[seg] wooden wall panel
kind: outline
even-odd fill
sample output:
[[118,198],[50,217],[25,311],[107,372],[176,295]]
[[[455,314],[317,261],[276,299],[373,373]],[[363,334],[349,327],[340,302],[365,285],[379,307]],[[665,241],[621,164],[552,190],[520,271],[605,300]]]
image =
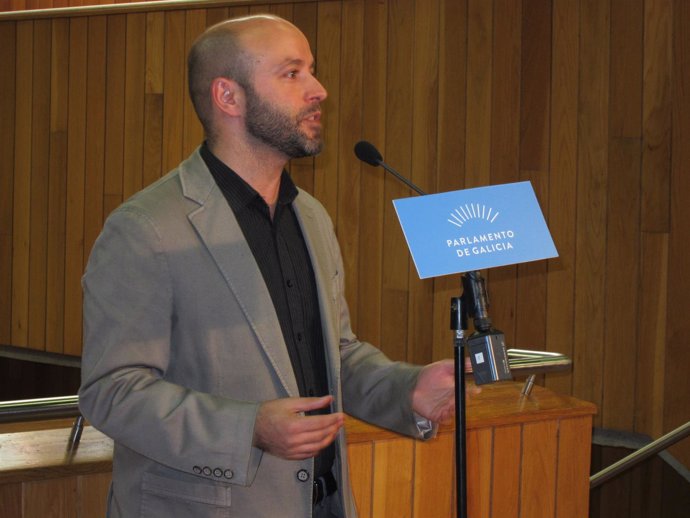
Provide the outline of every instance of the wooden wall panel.
[[[574,357],[575,273],[577,193],[578,103],[579,95],[578,68],[571,65],[579,62],[579,34],[580,20],[578,3],[566,0],[557,0],[553,2],[552,68],[552,92],[551,97],[549,206],[545,210],[552,236],[560,257],[548,261],[547,304],[545,323],[546,349]],[[546,377],[546,386],[560,392],[571,393],[573,384],[573,373],[565,373]]]
[[[412,77],[412,104],[408,110],[412,115],[413,125],[411,129],[411,159],[408,177],[424,192],[434,192],[437,155],[436,151],[438,106],[438,42],[440,6],[438,0],[415,3],[413,36],[414,46],[412,57],[413,68]],[[408,309],[407,332],[408,348],[406,360],[418,364],[425,364],[432,361],[431,350],[428,344],[433,334],[433,279],[420,280],[413,263],[409,261],[408,278]]]
[[493,24],[494,9],[493,3],[480,0],[468,0],[468,17],[467,44],[468,48],[467,67],[467,126],[465,154],[465,187],[475,187],[490,183],[491,144],[491,105],[493,54],[492,56]]
[[106,52],[107,18],[103,16],[89,18],[88,36],[87,73],[86,112],[85,173],[84,240],[84,268],[88,259],[88,255],[103,225],[105,134]]
[[[337,2],[323,2],[318,5],[317,23],[320,30],[317,31],[317,46],[314,54],[318,69],[318,78],[327,90],[329,95],[323,105],[322,121],[323,125],[323,137],[326,144],[322,153],[318,155],[315,159],[314,194],[321,200],[335,224],[338,214],[338,146],[340,123],[340,112],[338,108],[340,93],[340,84],[339,80],[341,53],[341,29],[340,25],[341,5]],[[328,141],[334,144],[328,145]]]
[[61,352],[65,349],[64,342],[64,324],[66,228],[67,169],[68,105],[65,101],[68,97],[69,85],[69,19],[52,20],[52,33],[50,67],[50,145],[48,176],[48,201],[46,276],[46,326],[45,349],[54,352]]
[[639,183],[640,145],[638,139],[611,138],[609,153],[609,172],[608,199],[609,215],[607,223],[606,280],[606,295],[604,340],[608,345],[605,351],[603,370],[603,398],[600,413],[603,426],[616,429],[631,429],[633,425],[635,400],[627,395],[635,393],[636,377],[628,375],[636,368],[638,297],[640,290],[639,265],[639,226],[640,202]]
[[2,22],[0,26],[0,60],[3,64],[0,74],[0,136],[0,154],[3,158],[0,163],[0,343],[10,343],[12,332],[12,265],[13,209],[14,130],[15,126],[16,86],[16,24],[9,22]]
[[[687,320],[688,216],[687,210],[688,72],[690,9],[681,0],[321,0],[257,2],[230,1],[226,4],[143,9],[35,16],[0,14],[1,99],[0,232],[0,343],[78,354],[81,349],[81,273],[106,215],[125,198],[167,172],[201,141],[202,133],[186,95],[186,52],[202,28],[231,16],[270,11],[291,19],[306,33],[317,61],[317,74],[330,93],[324,106],[325,149],[319,157],[296,160],[289,167],[298,184],[321,199],[333,218],[342,246],[355,331],[394,358],[423,362],[452,356],[452,335],[448,328],[449,297],[460,294],[459,275],[419,281],[390,200],[414,194],[380,169],[361,164],[352,153],[354,142],[365,138],[379,147],[388,163],[431,192],[526,179],[533,183],[560,255],[557,259],[486,271],[494,325],[505,332],[510,346],[564,352],[575,360],[571,373],[550,375],[543,380],[550,388],[595,402],[601,408],[595,424],[658,435],[690,417]],[[690,463],[690,446],[680,445],[679,455]],[[27,9],[41,6],[41,0],[20,2]],[[15,8],[20,1],[6,0],[0,8]]]
[[80,280],[83,272],[84,257],[85,201],[85,169],[86,116],[88,19],[83,17],[70,20],[69,85],[68,103],[67,176],[67,189],[65,231],[65,297],[63,302],[65,319],[63,345],[65,354],[80,354],[82,337],[82,293]]
[[106,27],[105,100],[105,137],[103,190],[104,188],[103,219],[122,202],[124,165],[125,115],[122,103],[126,101],[125,94],[127,34],[127,15],[120,14],[107,17]]
[[[643,16],[643,2],[618,2],[611,3],[611,71],[611,95],[610,116],[611,130],[609,163],[606,271],[606,324],[604,339],[609,346],[605,352],[604,367],[603,405],[600,413],[603,426],[620,429],[632,429],[634,417],[634,399],[626,396],[635,391],[636,379],[627,374],[635,370],[637,339],[638,294],[644,296],[640,289],[640,202],[641,120],[640,113],[629,109],[630,105],[639,105],[642,91],[641,71]],[[612,303],[615,298],[622,303]]]
[[[671,227],[669,246],[668,281],[668,311],[664,382],[665,390],[663,398],[664,408],[664,431],[673,429],[688,420],[689,403],[687,397],[690,392],[690,377],[686,371],[690,362],[690,348],[688,344],[690,333],[690,321],[687,317],[687,310],[690,306],[690,277],[687,272],[690,259],[690,208],[686,197],[690,191],[690,178],[688,171],[690,152],[683,142],[690,138],[690,34],[687,23],[681,21],[690,19],[690,6],[685,2],[678,1],[673,3],[674,43],[674,61],[673,90],[674,94],[673,137],[674,142],[672,158],[671,193],[670,203]],[[680,456],[686,466],[690,466],[690,441],[684,440],[671,451]]]
[[[202,127],[195,113],[191,102],[182,101],[183,113],[183,140],[182,153],[183,157],[188,156],[203,140],[204,136]],[[188,80],[186,61],[186,56],[193,43],[196,39],[206,28],[206,11],[202,9],[190,10],[186,13],[185,27],[184,62],[183,86],[184,97],[186,98],[188,90],[187,88]]]
[[[388,23],[386,104],[383,108],[386,114],[386,127],[385,142],[376,144],[387,162],[398,170],[409,174],[411,162],[412,117],[410,108],[412,98],[413,66],[414,38],[409,36],[414,33],[414,0],[403,0],[388,3]],[[408,297],[410,260],[402,231],[399,226],[391,200],[412,195],[409,189],[384,171],[378,169],[373,172],[384,176],[383,251],[381,326],[381,348],[390,356],[407,360],[409,350],[407,322],[409,317]]]
[[[28,202],[31,210],[29,228],[28,275],[28,343],[31,348],[46,349],[46,314],[47,258],[48,218],[48,194],[50,163],[50,115],[51,87],[30,89],[32,96],[31,127],[30,191]],[[34,23],[33,37],[32,80],[37,85],[51,85],[51,49],[52,25],[50,20],[39,20]]]
[[[340,114],[339,121],[337,148],[338,176],[334,178],[326,173],[329,182],[334,183],[337,188],[337,218],[335,223],[337,230],[345,239],[340,241],[344,262],[347,300],[355,302],[359,297],[359,280],[357,274],[359,270],[359,229],[362,223],[360,219],[360,174],[359,161],[352,151],[361,134],[362,121],[363,75],[363,2],[357,1],[344,3],[340,15],[341,30],[340,59],[338,74],[340,98],[348,101],[340,103],[339,110]],[[351,313],[353,325],[358,325],[358,305],[353,303]],[[331,140],[326,146],[337,144]]]
[[164,40],[165,18],[162,12],[147,13],[146,28],[146,59],[144,113],[143,182],[144,186],[150,184],[162,175],[163,167],[162,159],[163,123],[163,88],[164,60],[160,59],[164,52]]
[[[360,179],[360,224],[367,227],[367,232],[357,232],[359,237],[359,252],[357,277],[359,286],[357,301],[350,299],[350,304],[357,304],[357,329],[373,343],[381,343],[381,327],[383,250],[381,246],[383,239],[384,207],[386,203],[384,196],[384,172],[359,163]],[[386,111],[380,108],[386,104],[386,88],[387,24],[388,16],[386,3],[365,2],[363,20],[362,89],[367,91],[362,97],[361,138],[381,147],[385,142]]]
[[642,115],[643,133],[642,178],[642,230],[654,232],[669,232],[669,223],[670,156],[671,134],[671,68],[672,34],[671,30],[672,8],[672,0],[649,0],[645,2],[644,31],[644,59]]
[[30,194],[31,190],[31,164],[32,152],[31,148],[32,130],[32,90],[24,87],[33,83],[33,37],[34,23],[30,21],[17,22],[16,33],[17,41],[16,45],[17,53],[15,63],[16,102],[14,139],[15,143],[14,158],[13,212],[12,249],[12,303],[11,344],[28,347],[29,291],[29,253],[31,214]]
[[596,0],[584,0],[580,5],[580,54],[578,129],[577,209],[575,273],[578,287],[575,292],[574,355],[576,364],[590,371],[588,376],[575,376],[573,393],[601,407],[602,397],[604,345],[604,284],[606,237],[606,212],[608,117],[607,103],[609,58],[609,4]]
[[[520,82],[521,86],[520,119],[519,180],[530,182],[542,207],[549,207],[549,150],[550,90],[552,38],[551,21],[551,0],[531,0],[523,3],[522,16],[522,37]],[[510,342],[524,344],[527,349],[543,350],[545,346],[545,331],[543,326],[533,326],[534,319],[544,322],[546,310],[546,261],[538,261],[530,263],[518,265],[515,336]]]
[[163,104],[162,175],[179,165],[184,157],[183,153],[184,117],[184,104],[187,100],[184,82],[186,64],[185,41],[185,11],[179,11],[165,12],[163,63],[165,64],[163,72],[164,89]]
[[126,199],[139,190],[144,186],[142,171],[143,166],[144,118],[145,111],[146,61],[146,13],[140,13],[126,15],[126,27],[125,56],[123,130],[124,134],[123,147],[122,199]]
[[[414,45],[412,60],[413,65],[412,82],[412,104],[409,111],[412,115],[414,123],[411,129],[411,159],[408,177],[424,192],[434,192],[436,168],[436,154],[438,99],[438,50],[439,16],[440,8],[438,0],[415,4],[413,37]],[[433,335],[433,279],[420,280],[414,264],[410,261],[408,272],[408,318],[407,322],[408,348],[406,360],[418,364],[425,364],[431,361],[431,348],[427,345]]]
[[669,273],[668,266],[669,244],[667,234],[643,233],[641,237],[641,259],[640,272],[641,276],[639,314],[644,316],[639,323],[636,375],[637,387],[635,401],[636,410],[635,417],[635,430],[655,437],[662,436],[664,428],[664,396],[665,386],[667,329],[666,324],[668,312],[668,279]]

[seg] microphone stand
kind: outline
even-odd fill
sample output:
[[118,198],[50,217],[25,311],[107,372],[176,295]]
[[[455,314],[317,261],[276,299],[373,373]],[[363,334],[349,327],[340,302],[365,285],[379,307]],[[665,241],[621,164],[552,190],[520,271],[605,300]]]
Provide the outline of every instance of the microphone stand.
[[[464,351],[465,343],[464,330],[467,329],[466,322],[466,309],[462,303],[461,297],[453,297],[451,301],[451,329],[455,330],[454,345],[455,403],[455,432],[456,474],[457,518],[467,518],[466,448],[465,384]],[[355,148],[355,152],[358,158],[374,166],[379,165],[398,179],[411,189],[421,195],[427,194],[412,182],[386,164],[376,149],[368,143],[358,143]],[[361,144],[367,144],[363,147],[358,148]]]
[[455,395],[455,450],[456,472],[456,495],[457,499],[456,514],[457,518],[466,518],[467,514],[466,451],[466,427],[465,396],[466,392],[465,383],[465,368],[464,364],[465,352],[465,341],[464,332],[467,327],[466,320],[467,316],[463,306],[461,297],[451,297],[450,316],[451,330],[455,331],[453,340],[454,348]]

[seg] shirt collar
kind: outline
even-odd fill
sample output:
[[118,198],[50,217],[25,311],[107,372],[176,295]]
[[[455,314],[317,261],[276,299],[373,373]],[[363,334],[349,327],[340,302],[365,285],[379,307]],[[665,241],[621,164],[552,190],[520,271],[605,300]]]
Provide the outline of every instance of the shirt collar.
[[[212,153],[205,142],[200,148],[200,153],[221,191],[234,211],[238,211],[254,203],[259,203],[266,207],[265,202],[258,192],[234,171]],[[287,171],[282,171],[277,204],[283,206],[291,204],[298,194],[298,190]]]

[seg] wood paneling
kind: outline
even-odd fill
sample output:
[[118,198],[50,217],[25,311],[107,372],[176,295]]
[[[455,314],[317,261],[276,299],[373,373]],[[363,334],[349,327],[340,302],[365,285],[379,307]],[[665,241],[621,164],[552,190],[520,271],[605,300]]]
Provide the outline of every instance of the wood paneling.
[[17,41],[16,24],[11,22],[0,23],[0,60],[3,64],[0,74],[0,133],[0,154],[3,158],[0,162],[0,295],[0,343],[10,343],[12,334],[12,272],[13,210],[14,151],[15,147],[14,142],[16,95],[16,51],[15,46]]
[[[673,120],[672,127],[673,143],[670,199],[669,203],[671,226],[668,236],[669,241],[668,258],[668,281],[665,285],[668,290],[668,311],[666,323],[664,390],[663,400],[664,410],[664,431],[673,429],[688,420],[688,395],[690,391],[690,377],[687,373],[687,367],[690,363],[690,348],[688,344],[690,333],[690,321],[687,317],[687,309],[690,305],[690,278],[688,267],[690,254],[688,238],[690,234],[690,210],[686,197],[690,190],[690,176],[688,170],[690,151],[682,139],[690,139],[690,53],[690,34],[687,23],[682,23],[683,17],[690,20],[690,7],[687,2],[677,1],[673,3],[673,54],[674,58],[673,75]],[[690,445],[686,439],[671,451],[680,455],[686,466],[690,465]]]
[[[579,34],[580,20],[578,2],[558,0],[553,3],[552,61],[551,95],[549,205],[545,210],[552,236],[559,253],[559,257],[548,261],[547,291],[547,307],[545,323],[546,349],[564,354],[574,359],[575,347],[574,343],[576,231],[577,199],[575,195],[577,183],[578,115],[578,100],[579,96],[578,67],[571,65],[579,62]],[[573,373],[548,376],[545,384],[556,391],[571,393],[573,385]]]
[[575,280],[574,353],[575,363],[586,367],[591,373],[587,376],[575,376],[573,393],[601,407],[603,379],[605,310],[604,286],[606,235],[606,200],[608,153],[608,127],[609,5],[598,0],[583,0],[580,4],[580,22],[578,136],[576,204],[577,208],[576,229]]
[[[411,104],[412,97],[414,38],[409,36],[414,33],[414,0],[402,0],[388,3],[386,66],[386,96],[384,108],[386,116],[385,125],[385,140],[375,141],[386,161],[405,173],[410,171],[413,126]],[[407,359],[412,345],[408,340],[409,296],[409,274],[410,262],[405,241],[390,200],[412,195],[409,189],[380,169],[373,170],[365,168],[364,174],[384,174],[384,194],[382,257],[382,303],[380,312],[381,324],[381,348],[392,357]],[[398,49],[393,53],[389,52],[391,48]]]
[[[548,261],[487,271],[494,325],[505,332],[509,346],[560,351],[574,358],[573,372],[546,376],[546,386],[596,403],[600,409],[596,424],[657,435],[690,418],[690,331],[687,317],[690,217],[687,206],[690,121],[688,48],[690,8],[681,0],[341,0],[236,2],[180,8],[122,8],[115,13],[42,14],[34,19],[9,13],[0,14],[1,107],[0,224],[0,342],[79,355],[81,348],[81,272],[106,215],[126,197],[168,172],[203,138],[186,95],[185,53],[200,30],[227,17],[266,10],[291,18],[307,35],[317,62],[317,74],[330,94],[324,103],[325,149],[318,157],[297,160],[289,166],[299,185],[320,198],[333,218],[342,246],[354,327],[361,337],[377,344],[393,358],[421,362],[452,356],[452,337],[448,327],[448,299],[461,290],[458,275],[423,281],[418,280],[390,200],[411,195],[408,189],[382,171],[357,162],[351,148],[361,138],[378,145],[387,162],[430,192],[529,179],[533,184],[561,256]],[[41,7],[42,3],[5,1],[0,8]],[[690,445],[680,444],[675,451],[690,464]]]
[[[357,282],[359,287],[357,301],[350,299],[350,305],[357,305],[357,329],[368,336],[373,343],[381,343],[381,326],[383,251],[381,244],[383,240],[384,190],[384,178],[380,171],[357,164],[353,172],[360,171],[360,223],[368,228],[367,232],[357,232],[359,237]],[[362,77],[367,79],[362,84],[362,89],[366,88],[366,94],[362,96],[362,114],[360,134],[362,139],[380,143],[385,142],[385,110],[379,109],[386,103],[386,91],[387,7],[386,3],[365,2],[364,7],[363,34],[367,35],[367,41],[363,47],[362,62]]]

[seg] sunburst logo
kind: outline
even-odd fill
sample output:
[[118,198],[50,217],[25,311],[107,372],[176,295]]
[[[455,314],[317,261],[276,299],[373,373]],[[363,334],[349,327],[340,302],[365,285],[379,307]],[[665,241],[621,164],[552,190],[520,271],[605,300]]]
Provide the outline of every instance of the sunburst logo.
[[493,223],[498,217],[500,213],[492,208],[485,205],[475,204],[470,203],[455,209],[450,215],[448,222],[460,228],[462,228],[464,224],[473,219],[481,219]]

